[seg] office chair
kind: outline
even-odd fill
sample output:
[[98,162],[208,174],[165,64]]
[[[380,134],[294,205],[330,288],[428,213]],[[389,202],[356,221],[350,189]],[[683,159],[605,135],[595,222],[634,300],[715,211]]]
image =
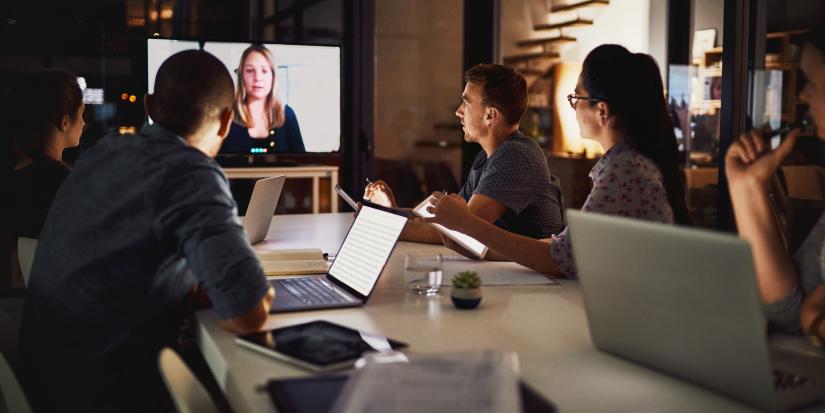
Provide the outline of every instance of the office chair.
[[825,200],[825,169],[817,165],[788,165],[781,168],[787,188],[787,196],[797,198],[806,199]]
[[159,368],[165,384],[172,398],[178,412],[185,413],[205,413],[218,412],[216,406],[204,387],[197,379],[174,350],[167,348],[163,348],[159,355]]
[[20,264],[21,272],[25,285],[28,284],[29,277],[38,240],[33,238],[18,237],[18,260]]
[[31,413],[32,410],[11,366],[8,360],[14,360],[16,357],[16,350],[19,333],[17,327],[4,310],[0,309],[0,399],[5,403],[0,405],[0,412],[10,412]]

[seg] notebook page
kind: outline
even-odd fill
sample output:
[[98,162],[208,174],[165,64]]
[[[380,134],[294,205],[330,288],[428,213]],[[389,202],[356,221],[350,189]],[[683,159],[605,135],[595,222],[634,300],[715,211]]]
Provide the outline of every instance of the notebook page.
[[363,295],[368,295],[376,282],[407,220],[406,217],[364,206],[360,211],[335,259],[334,263],[328,273]]
[[[439,224],[433,223],[434,227],[476,255],[483,258],[486,247],[483,243],[463,233],[449,229]],[[431,196],[416,207],[413,212],[417,215],[425,218],[429,218],[435,215],[427,211],[427,207],[431,206],[430,202]]]

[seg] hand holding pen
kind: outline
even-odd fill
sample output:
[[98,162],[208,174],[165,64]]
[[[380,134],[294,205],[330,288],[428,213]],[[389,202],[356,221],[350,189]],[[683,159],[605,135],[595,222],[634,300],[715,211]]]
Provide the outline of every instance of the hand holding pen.
[[397,208],[396,200],[392,191],[388,184],[381,180],[373,182],[368,178],[366,179],[367,185],[365,188],[363,198],[373,203],[390,208]]

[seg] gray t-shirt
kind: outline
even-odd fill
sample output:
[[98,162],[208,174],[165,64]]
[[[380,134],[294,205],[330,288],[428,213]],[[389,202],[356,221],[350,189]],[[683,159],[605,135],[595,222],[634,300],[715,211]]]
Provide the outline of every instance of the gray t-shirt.
[[562,231],[564,227],[560,187],[558,179],[550,174],[548,162],[538,143],[517,131],[494,151],[488,159],[484,151],[479,153],[466,180],[458,194],[469,201],[473,194],[481,194],[489,197],[506,206],[506,211],[495,223],[498,227],[514,233],[538,239],[547,238]]
[[794,332],[800,330],[799,319],[801,305],[804,297],[812,292],[816,287],[825,282],[825,213],[819,219],[793,258],[794,263],[799,275],[799,284],[784,300],[764,305],[764,310],[768,319],[781,329],[785,331]]

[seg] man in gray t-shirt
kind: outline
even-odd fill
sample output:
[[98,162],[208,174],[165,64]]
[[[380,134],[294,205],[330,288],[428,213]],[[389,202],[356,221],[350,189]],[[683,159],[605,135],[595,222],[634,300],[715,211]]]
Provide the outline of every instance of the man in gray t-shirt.
[[544,153],[536,142],[517,131],[511,136],[488,157],[486,152],[480,152],[476,158],[466,180],[458,194],[469,201],[474,194],[484,195],[502,204],[507,210],[494,222],[498,227],[515,233],[533,238],[547,238],[563,230],[562,209],[558,179],[551,175]]
[[[512,69],[499,65],[479,64],[465,72],[466,83],[461,104],[455,112],[463,127],[465,141],[478,143],[482,148],[465,183],[460,192],[473,214],[506,230],[533,238],[547,238],[563,229],[559,183],[551,177],[545,156],[538,144],[518,132],[519,122],[527,107],[527,89],[525,79]],[[450,248],[458,248],[442,238],[431,224],[409,220],[400,238],[406,241],[436,243],[445,242]],[[391,189],[383,181],[376,181],[365,188],[364,199],[389,207],[396,207]]]

